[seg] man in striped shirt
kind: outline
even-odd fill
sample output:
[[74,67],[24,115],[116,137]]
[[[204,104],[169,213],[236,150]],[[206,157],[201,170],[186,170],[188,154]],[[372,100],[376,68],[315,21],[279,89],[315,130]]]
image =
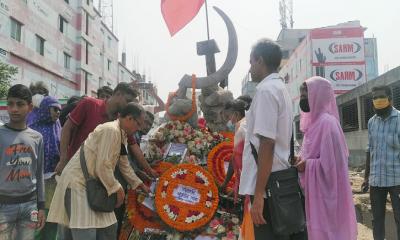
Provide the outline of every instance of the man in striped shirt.
[[386,200],[388,193],[390,194],[397,230],[398,239],[400,240],[400,112],[392,106],[392,95],[390,87],[386,86],[380,86],[372,88],[372,93],[374,110],[376,114],[368,121],[368,133],[369,143],[367,152],[367,156],[365,178],[363,185],[363,191],[367,191],[369,185],[371,186],[370,195],[373,217],[373,230],[374,240],[385,240],[385,214]]

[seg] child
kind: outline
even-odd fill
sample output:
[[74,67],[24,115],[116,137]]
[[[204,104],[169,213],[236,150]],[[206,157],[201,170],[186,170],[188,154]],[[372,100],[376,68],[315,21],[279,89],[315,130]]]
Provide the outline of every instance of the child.
[[1,228],[0,235],[0,239],[34,239],[34,233],[35,229],[40,229],[45,225],[44,201],[43,160],[43,140],[41,134],[27,127],[26,120],[28,114],[32,109],[32,96],[30,90],[24,85],[18,84],[11,87],[8,92],[7,99],[7,109],[10,120],[4,126],[0,126],[0,224]]

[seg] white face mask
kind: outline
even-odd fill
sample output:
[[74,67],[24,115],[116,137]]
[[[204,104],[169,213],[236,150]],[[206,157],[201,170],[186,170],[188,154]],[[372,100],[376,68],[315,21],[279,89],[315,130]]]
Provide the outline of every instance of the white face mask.
[[234,132],[235,128],[235,125],[231,122],[233,121],[229,120],[226,125],[228,129],[228,131]]

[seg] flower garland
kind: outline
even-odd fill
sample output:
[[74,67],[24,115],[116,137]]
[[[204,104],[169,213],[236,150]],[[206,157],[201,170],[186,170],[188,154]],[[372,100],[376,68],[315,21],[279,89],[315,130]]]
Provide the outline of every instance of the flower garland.
[[191,231],[203,226],[211,220],[218,206],[219,199],[217,186],[215,184],[212,175],[201,167],[193,164],[178,164],[166,171],[159,179],[155,195],[155,206],[160,218],[169,226],[179,231]]
[[[209,170],[213,175],[215,179],[219,185],[222,185],[225,179],[226,175],[225,164],[229,162],[230,162],[231,159],[233,155],[233,142],[222,142],[217,145],[209,152],[208,157],[207,166]],[[230,189],[232,189],[234,185],[235,180],[235,176],[233,176],[229,183],[227,187]]]
[[170,119],[176,121],[174,120],[178,120],[184,122],[188,121],[197,110],[196,99],[196,75],[193,74],[192,77],[192,104],[191,109],[189,112],[182,116],[178,116],[174,115],[169,112],[169,109],[172,99],[177,96],[177,92],[170,93],[167,100],[166,107],[166,113],[169,118]]
[[141,204],[141,197],[137,194],[135,190],[129,189],[127,196],[127,205],[126,203],[128,219],[131,225],[137,230],[141,233],[143,233],[145,228],[162,229],[162,226],[158,217],[157,218],[157,214],[145,206]]
[[232,132],[227,131],[223,131],[219,133],[225,138],[232,142],[234,141],[234,133]]
[[[129,236],[133,229],[137,230],[139,233],[143,233],[145,228],[160,229],[161,231],[162,227],[159,218],[156,213],[146,207],[140,203],[141,197],[137,194],[135,190],[129,189],[127,195],[126,203],[127,213],[127,221],[123,223],[123,227],[120,233],[119,240],[125,240],[129,239]],[[165,162],[160,162],[152,168],[159,174],[163,174],[167,170],[173,166],[173,164]]]

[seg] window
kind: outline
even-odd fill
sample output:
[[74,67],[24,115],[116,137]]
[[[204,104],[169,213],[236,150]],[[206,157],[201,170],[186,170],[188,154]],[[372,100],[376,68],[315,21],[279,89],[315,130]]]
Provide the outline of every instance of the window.
[[69,0],[64,0],[65,3],[69,4]]
[[289,57],[289,51],[287,50],[283,50],[282,53],[282,58],[284,59],[288,59]]
[[89,73],[85,71],[84,70],[85,82],[85,95],[89,94],[88,93],[88,87],[89,77]]
[[64,68],[69,70],[70,68],[71,56],[64,52]]
[[87,2],[87,5],[90,5],[90,0],[85,1]]
[[43,56],[44,56],[44,48],[45,40],[41,37],[38,35],[36,35],[36,52]]
[[89,64],[89,42],[85,41],[85,58],[86,56],[85,63],[88,64]]
[[111,69],[111,60],[108,59],[107,62],[107,70],[110,71]]
[[392,89],[392,97],[393,105],[396,109],[400,109],[400,86],[393,86]]
[[86,19],[86,23],[85,30],[86,35],[89,35],[89,13],[87,12],[85,12]]
[[368,127],[368,122],[371,117],[375,114],[373,109],[372,96],[373,95],[369,94],[367,95],[362,97],[361,99],[363,106],[362,111],[363,123],[362,127],[363,129],[367,129]]
[[15,39],[16,41],[21,42],[21,32],[22,24],[14,19],[11,18],[11,38]]
[[27,0],[22,0],[22,3],[23,1],[26,5],[27,4]]
[[355,131],[359,129],[358,112],[358,110],[357,101],[353,101],[350,103],[345,104],[341,107],[342,125],[343,131],[346,132]]
[[59,18],[59,31],[63,33],[66,33],[67,31],[67,25],[68,23],[66,19],[60,15]]
[[107,42],[108,48],[111,48],[111,39],[112,41],[111,37],[108,36],[108,41]]

